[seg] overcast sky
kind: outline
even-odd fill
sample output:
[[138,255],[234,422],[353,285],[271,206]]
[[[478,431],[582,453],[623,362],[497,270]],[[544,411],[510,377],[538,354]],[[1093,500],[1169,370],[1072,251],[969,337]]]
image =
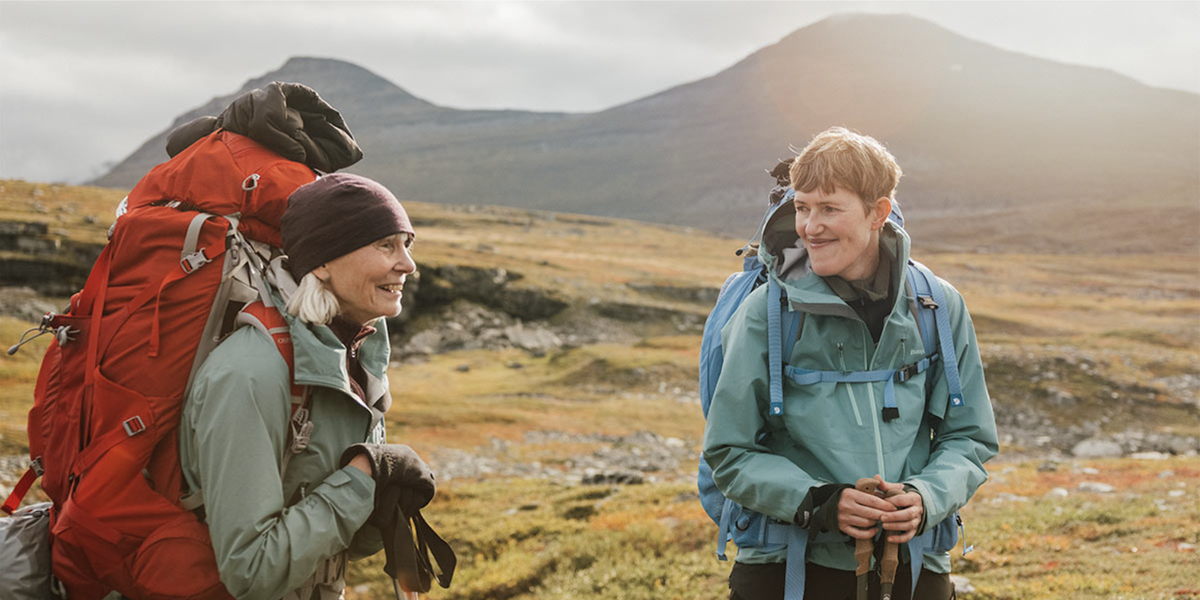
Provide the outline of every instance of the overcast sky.
[[926,18],[961,34],[1009,50],[1069,63],[1108,68],[1150,85],[1200,92],[1200,2],[490,2],[478,3],[434,2],[0,2],[0,177],[76,183],[98,175],[187,110],[238,89],[247,80],[280,67],[291,55],[339,58],[367,68],[420,97],[442,106],[590,112],[617,105],[716,73],[799,28],[839,12],[907,13]]

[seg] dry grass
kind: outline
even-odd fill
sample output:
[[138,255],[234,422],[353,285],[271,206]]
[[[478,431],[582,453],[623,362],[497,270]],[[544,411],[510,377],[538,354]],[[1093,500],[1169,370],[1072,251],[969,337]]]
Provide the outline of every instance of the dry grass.
[[[917,256],[958,287],[971,307],[996,402],[1031,402],[1068,425],[1084,410],[1115,410],[1114,428],[1134,420],[1147,429],[1200,435],[1195,407],[1168,381],[1200,374],[1200,269],[1193,255],[1094,256],[943,253]],[[713,531],[686,482],[617,488],[591,488],[539,480],[480,480],[445,484],[427,516],[456,547],[463,562],[453,589],[430,598],[723,598],[727,568],[711,555]],[[996,464],[994,477],[964,512],[975,552],[955,562],[979,590],[965,598],[1184,598],[1200,596],[1194,577],[1200,518],[1200,462],[1194,457],[1157,462],[1115,461],[1066,465],[1054,472],[1038,472],[1035,464]],[[463,351],[393,367],[390,376],[395,403],[388,417],[391,435],[427,454],[440,447],[470,450],[496,439],[516,441],[530,430],[615,434],[649,431],[697,445],[704,426],[697,405],[680,401],[695,392],[697,336],[666,336],[648,327],[639,342],[573,347],[535,358],[519,351]],[[414,203],[408,206],[418,228],[417,261],[426,266],[501,267],[524,277],[511,285],[554,288],[578,310],[594,298],[704,315],[708,306],[639,293],[626,284],[715,288],[740,262],[732,255],[740,242],[697,231],[625,221],[489,208],[458,208]],[[100,242],[121,192],[1,181],[0,218],[47,221],[52,234]],[[0,454],[19,454],[25,447],[25,418],[46,337],[0,359]],[[545,463],[594,450],[593,442],[541,442],[514,446],[514,458]],[[390,592],[375,558],[355,566],[352,598],[384,598]],[[1052,386],[1080,398],[1077,406],[1055,408],[1043,404]],[[14,343],[28,324],[0,317],[0,338]],[[1078,492],[1082,481],[1109,483],[1118,489],[1110,495]],[[1056,487],[1068,490],[1067,498],[1046,495]]]

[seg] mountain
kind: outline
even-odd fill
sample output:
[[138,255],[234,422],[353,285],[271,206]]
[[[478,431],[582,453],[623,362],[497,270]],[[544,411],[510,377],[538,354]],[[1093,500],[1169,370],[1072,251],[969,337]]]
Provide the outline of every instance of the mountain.
[[[302,57],[178,118],[177,124],[202,114],[217,114],[235,95],[273,80],[301,81],[315,88],[346,116],[367,157],[350,169],[384,182],[401,197],[442,203],[503,205],[621,217],[690,226],[742,235],[755,225],[771,180],[762,172],[827,126],[842,125],[873,135],[889,147],[905,170],[898,194],[913,233],[925,246],[952,249],[1021,245],[1031,252],[1093,251],[1136,252],[1200,250],[1194,231],[1200,220],[1200,95],[1149,87],[1110,71],[1056,63],[975,42],[926,21],[904,15],[839,15],[804,28],[713,76],[597,113],[579,114],[460,110],[437,107],[351,63]],[[165,159],[163,131],[94,184],[128,188],[154,164]]]

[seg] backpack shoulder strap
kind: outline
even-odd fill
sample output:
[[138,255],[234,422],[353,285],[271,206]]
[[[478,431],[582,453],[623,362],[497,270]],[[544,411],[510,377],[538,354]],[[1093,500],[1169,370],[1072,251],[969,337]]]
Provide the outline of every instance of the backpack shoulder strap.
[[[278,351],[288,366],[291,402],[288,436],[288,448],[284,453],[280,471],[281,477],[285,474],[292,457],[306,449],[309,443],[313,427],[308,408],[309,392],[307,386],[296,384],[294,378],[294,350],[291,339],[289,326],[276,307],[266,305],[260,300],[246,305],[237,315],[235,321],[237,325],[252,326],[272,338]],[[195,511],[204,506],[203,489],[192,490],[181,498],[180,505],[187,510]]]
[[784,299],[781,288],[772,278],[768,277],[767,324],[769,371],[768,378],[770,399],[769,414],[773,416],[783,415],[783,395],[782,391],[783,377],[783,365],[784,361],[782,344],[783,328],[781,316]]
[[907,273],[908,284],[912,289],[916,304],[917,319],[927,355],[932,355],[935,343],[940,356],[950,395],[950,406],[962,406],[964,401],[957,363],[957,358],[945,296],[940,283],[932,272],[924,265],[910,258]]

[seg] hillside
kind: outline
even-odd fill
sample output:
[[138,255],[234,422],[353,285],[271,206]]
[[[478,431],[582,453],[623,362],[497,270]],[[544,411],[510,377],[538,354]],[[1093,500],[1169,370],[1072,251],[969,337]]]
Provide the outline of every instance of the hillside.
[[[713,76],[594,114],[571,114],[460,110],[438,107],[353,64],[317,58],[293,58],[278,70],[252,79],[241,89],[180,115],[176,125],[201,114],[217,114],[236,94],[275,79],[308,83],[344,113],[367,157],[352,170],[383,181],[403,197],[442,204],[488,204],[611,216],[685,225],[737,235],[752,227],[762,202],[763,170],[826,127],[838,123],[870,133],[889,145],[907,172],[899,190],[915,236],[950,251],[1003,248],[1052,253],[1200,252],[1194,230],[1200,219],[1200,102],[1196,94],[1151,88],[1111,72],[1056,63],[975,42],[920,19],[902,15],[842,15],[805,27]],[[163,131],[94,183],[127,189],[154,164],[165,159]]]
[[[426,516],[454,545],[462,562],[453,588],[428,596],[445,599],[599,599],[617,592],[633,598],[722,598],[728,566],[712,558],[713,530],[694,496],[695,459],[703,430],[696,390],[699,329],[725,274],[738,267],[737,240],[690,229],[625,220],[473,205],[457,206],[406,202],[419,236],[414,252],[421,274],[416,286],[406,284],[406,318],[395,325],[389,436],[417,448],[438,473],[439,493]],[[962,598],[1188,598],[1186,568],[1200,539],[1200,505],[1190,490],[1200,483],[1200,286],[1193,256],[1167,253],[1131,257],[923,252],[917,257],[958,286],[971,308],[1001,434],[1001,456],[989,466],[993,477],[964,513],[974,554],[954,557],[956,571],[968,577],[976,592]],[[123,191],[0,180],[0,337],[14,344],[41,312],[63,306],[65,294],[39,265],[66,262],[86,272],[68,249],[100,244]],[[41,355],[49,340],[45,336],[0,359],[0,495],[8,491],[25,465],[25,420]],[[350,597],[366,600],[390,595],[377,558],[352,567]],[[24,261],[42,276],[23,282],[46,290],[12,287],[16,261]]]

